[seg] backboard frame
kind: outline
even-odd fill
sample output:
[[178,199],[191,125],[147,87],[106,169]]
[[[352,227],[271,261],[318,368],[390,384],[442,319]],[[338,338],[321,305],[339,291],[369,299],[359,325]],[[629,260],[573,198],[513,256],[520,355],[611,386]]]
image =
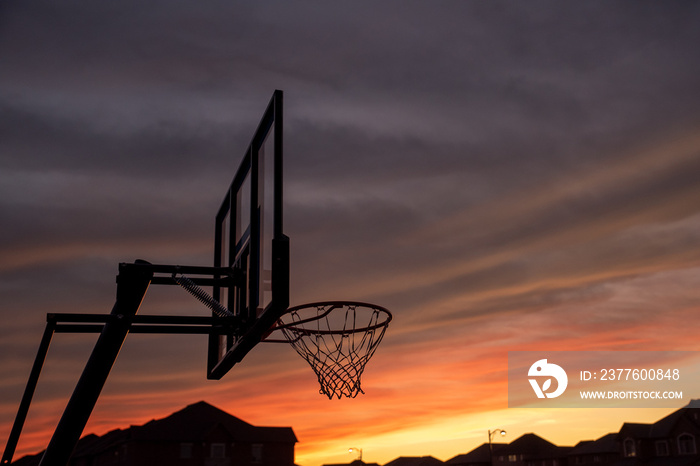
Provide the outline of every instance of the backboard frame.
[[225,195],[215,219],[215,238],[214,267],[233,267],[244,274],[243,286],[225,287],[215,284],[213,288],[213,297],[233,312],[238,322],[239,331],[234,334],[223,335],[211,334],[209,338],[207,379],[220,379],[256,345],[286,310],[289,304],[289,241],[283,232],[283,92],[276,89],[256,130],[230,186]]

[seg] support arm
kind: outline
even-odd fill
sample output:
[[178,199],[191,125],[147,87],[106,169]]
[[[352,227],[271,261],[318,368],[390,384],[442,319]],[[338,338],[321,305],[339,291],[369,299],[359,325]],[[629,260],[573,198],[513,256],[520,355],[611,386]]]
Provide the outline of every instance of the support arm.
[[144,263],[136,264],[120,264],[120,272],[117,278],[117,299],[111,314],[116,318],[106,323],[80,378],[39,465],[42,466],[63,466],[67,465],[85,427],[123,343],[129,331],[133,317],[137,313],[154,273],[147,267],[138,267]]

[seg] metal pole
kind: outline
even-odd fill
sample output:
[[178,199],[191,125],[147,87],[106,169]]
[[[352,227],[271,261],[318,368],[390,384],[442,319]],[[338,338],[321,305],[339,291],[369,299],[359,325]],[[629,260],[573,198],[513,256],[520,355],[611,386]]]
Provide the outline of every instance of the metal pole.
[[55,322],[49,321],[46,326],[25,390],[19,406],[17,414],[3,454],[1,464],[5,465],[11,463],[19,440],[38,381],[50,344],[55,328]]
[[489,430],[488,432],[489,442],[488,444],[489,448],[489,461],[490,465],[493,465],[493,453],[492,436],[497,433],[501,433],[501,436],[505,436],[507,432],[501,429],[497,429],[493,431]]
[[143,260],[134,264],[120,264],[117,280],[117,299],[111,313],[111,319],[106,323],[80,378],[41,460],[40,466],[66,466],[77,444],[130,328],[133,316],[137,313],[154,273]]

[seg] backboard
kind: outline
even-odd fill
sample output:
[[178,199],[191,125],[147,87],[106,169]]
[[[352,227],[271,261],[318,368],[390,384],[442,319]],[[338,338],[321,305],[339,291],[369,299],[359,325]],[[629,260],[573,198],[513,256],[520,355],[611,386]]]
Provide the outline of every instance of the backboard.
[[289,240],[283,233],[283,176],[282,123],[283,93],[277,89],[273,95],[239,167],[216,215],[215,232],[215,250],[214,267],[234,267],[243,278],[239,286],[228,288],[215,285],[213,289],[213,297],[232,312],[239,324],[235,334],[222,335],[210,334],[207,378],[220,379],[257,344],[287,309],[289,302]]

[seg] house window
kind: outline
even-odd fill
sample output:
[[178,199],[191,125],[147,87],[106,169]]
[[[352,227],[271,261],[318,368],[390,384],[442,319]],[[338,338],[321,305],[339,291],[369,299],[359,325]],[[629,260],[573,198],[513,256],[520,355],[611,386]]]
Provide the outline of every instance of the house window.
[[514,455],[512,454],[508,456],[508,461],[511,462],[516,462],[517,460],[517,455]]
[[183,459],[191,459],[193,456],[193,444],[191,443],[181,443],[180,446],[180,458]]
[[263,445],[261,444],[254,444],[251,446],[251,450],[252,462],[255,463],[262,463],[263,461],[262,455],[263,449]]
[[678,446],[679,454],[683,455],[690,454],[695,454],[696,450],[694,436],[685,432],[678,437]]
[[666,440],[655,441],[656,456],[669,456],[669,451],[668,444]]
[[212,443],[210,447],[210,457],[213,458],[225,458],[225,444],[223,443]]
[[597,455],[596,454],[593,458],[593,462],[596,463],[600,463],[601,461],[601,457]]
[[637,455],[636,452],[636,447],[634,439],[630,438],[628,438],[624,440],[623,444],[624,456],[627,457],[634,457]]

